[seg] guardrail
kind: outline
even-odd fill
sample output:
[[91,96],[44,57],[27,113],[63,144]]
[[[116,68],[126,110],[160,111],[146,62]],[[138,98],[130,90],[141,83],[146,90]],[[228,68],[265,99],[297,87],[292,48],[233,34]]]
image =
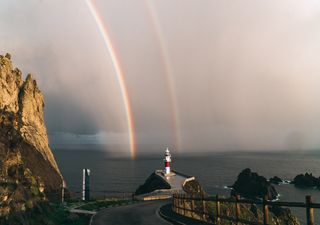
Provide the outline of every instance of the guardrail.
[[[195,195],[177,194],[173,195],[172,203],[173,211],[179,214],[193,218],[211,223],[217,224],[221,224],[221,220],[227,220],[233,222],[237,225],[241,224],[258,225],[269,225],[269,206],[275,206],[294,207],[305,208],[306,212],[307,225],[314,225],[314,209],[320,209],[320,203],[313,203],[311,196],[306,196],[305,202],[283,202],[279,201],[275,202],[268,200],[267,196],[264,197],[262,201],[255,200],[241,199],[239,195],[235,196],[235,198],[221,198],[218,194],[214,197],[206,197],[203,195]],[[240,204],[253,204],[258,205],[262,207],[262,214],[263,216],[262,221],[249,221],[241,218],[241,209]],[[230,203],[235,211],[235,216],[226,215],[222,215],[221,210],[221,203]],[[207,202],[214,202],[214,210],[209,211]]]

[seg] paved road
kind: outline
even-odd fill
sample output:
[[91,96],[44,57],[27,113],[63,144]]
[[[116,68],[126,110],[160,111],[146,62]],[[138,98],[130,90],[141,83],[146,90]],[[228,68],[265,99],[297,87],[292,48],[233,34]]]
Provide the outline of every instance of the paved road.
[[106,209],[99,212],[93,217],[92,225],[114,225],[112,224],[119,225],[129,225],[127,224],[134,225],[167,225],[172,224],[162,219],[157,213],[159,207],[168,203],[168,201],[148,201],[150,202],[145,202],[131,205],[115,207],[116,208]]
[[162,173],[157,172],[157,175],[161,176],[161,177],[169,183],[171,187],[171,189],[177,190],[181,190],[182,192],[182,188],[185,181],[188,177],[178,174],[177,174],[173,172],[172,171],[171,176],[166,176]]

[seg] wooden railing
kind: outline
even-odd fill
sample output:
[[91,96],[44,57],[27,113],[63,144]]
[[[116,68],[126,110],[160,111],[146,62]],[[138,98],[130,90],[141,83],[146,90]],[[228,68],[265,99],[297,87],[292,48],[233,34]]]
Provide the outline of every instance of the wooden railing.
[[[314,225],[314,209],[320,209],[320,203],[313,203],[311,196],[306,196],[305,202],[286,202],[276,201],[278,202],[268,201],[267,195],[262,201],[254,200],[242,199],[241,200],[239,196],[235,196],[235,198],[221,198],[218,194],[214,197],[208,197],[196,195],[174,194],[172,202],[173,211],[179,214],[190,217],[196,219],[217,224],[221,224],[221,220],[226,220],[234,222],[237,225],[241,224],[258,225],[269,225],[270,220],[269,213],[269,206],[275,206],[292,207],[305,208],[306,212],[306,221],[307,225]],[[253,204],[261,206],[262,212],[262,221],[251,221],[241,218],[241,209],[240,204]],[[233,211],[235,211],[234,216],[226,215],[221,214],[221,203],[230,203]],[[208,209],[209,202],[212,202],[214,206],[212,210]]]

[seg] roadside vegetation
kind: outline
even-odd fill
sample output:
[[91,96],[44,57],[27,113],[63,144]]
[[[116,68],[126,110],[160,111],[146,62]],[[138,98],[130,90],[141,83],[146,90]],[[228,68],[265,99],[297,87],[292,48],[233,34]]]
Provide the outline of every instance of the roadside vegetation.
[[98,200],[91,202],[88,203],[78,208],[79,209],[91,211],[98,211],[109,207],[122,205],[131,204],[137,202],[137,201],[128,200],[110,199],[106,199],[104,200]]
[[52,224],[59,225],[88,225],[91,217],[91,215],[79,214],[70,213],[68,210],[64,205],[60,204],[56,204],[52,205],[52,213],[48,213],[48,222],[49,220]]

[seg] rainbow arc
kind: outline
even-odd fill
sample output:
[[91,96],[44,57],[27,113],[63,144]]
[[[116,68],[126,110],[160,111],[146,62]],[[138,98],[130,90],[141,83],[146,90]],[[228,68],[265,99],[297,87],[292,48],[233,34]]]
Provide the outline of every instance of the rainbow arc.
[[129,137],[130,151],[132,159],[136,158],[136,147],[135,126],[134,117],[133,115],[131,103],[128,90],[128,86],[126,82],[124,72],[123,72],[119,58],[112,42],[110,33],[107,26],[103,23],[103,19],[102,19],[96,6],[94,1],[86,0],[86,3],[96,23],[98,29],[104,42],[106,48],[108,52],[108,56],[111,58],[114,68],[117,80],[119,85],[122,98],[123,99],[126,116],[126,119],[129,133]]
[[181,136],[179,127],[179,119],[178,115],[179,115],[177,100],[177,96],[175,90],[175,80],[174,82],[172,67],[170,63],[169,56],[166,45],[158,18],[156,11],[152,4],[149,0],[145,0],[145,4],[147,9],[148,14],[154,30],[155,36],[159,45],[160,55],[162,60],[162,64],[165,71],[165,76],[168,89],[170,97],[171,110],[173,126],[174,136],[175,147],[178,152],[181,145]]

